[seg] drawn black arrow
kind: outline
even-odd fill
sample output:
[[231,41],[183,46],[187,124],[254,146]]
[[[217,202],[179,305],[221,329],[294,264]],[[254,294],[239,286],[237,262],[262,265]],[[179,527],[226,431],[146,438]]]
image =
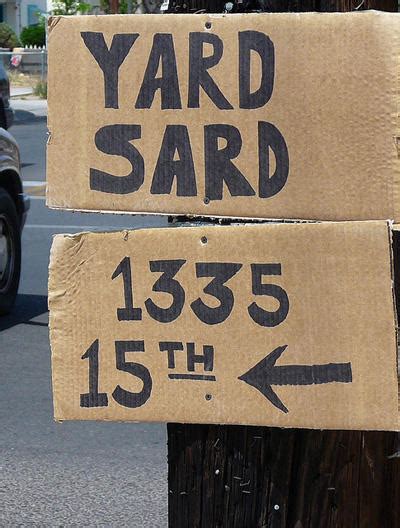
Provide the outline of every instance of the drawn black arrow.
[[270,385],[289,385],[293,386],[302,385],[322,384],[334,382],[348,383],[352,382],[352,374],[351,363],[332,363],[320,365],[295,365],[275,366],[276,362],[288,346],[286,345],[278,347],[274,350],[252,368],[238,378],[243,381],[259,390],[273,405],[285,413],[290,412],[272,389]]

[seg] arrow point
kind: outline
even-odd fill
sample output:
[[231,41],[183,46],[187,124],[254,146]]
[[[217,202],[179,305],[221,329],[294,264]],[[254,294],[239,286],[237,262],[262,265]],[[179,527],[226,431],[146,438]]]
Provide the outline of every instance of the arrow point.
[[287,408],[272,389],[268,381],[268,372],[273,369],[276,362],[285,350],[287,345],[278,347],[274,350],[248,371],[239,377],[239,379],[259,390],[275,407],[285,413],[289,412]]

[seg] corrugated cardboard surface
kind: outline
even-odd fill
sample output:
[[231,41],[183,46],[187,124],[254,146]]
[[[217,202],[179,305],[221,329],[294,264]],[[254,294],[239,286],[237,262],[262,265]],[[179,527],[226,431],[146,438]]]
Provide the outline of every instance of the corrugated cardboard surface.
[[[162,229],[55,236],[51,252],[49,294],[55,418],[59,420],[78,419],[258,424],[274,426],[336,429],[399,430],[396,332],[392,285],[390,231],[386,221],[312,224],[282,224]],[[260,390],[240,378],[272,352],[287,346],[275,363],[275,367],[344,364],[351,368],[352,381],[302,385],[301,375],[286,385],[272,384],[271,388],[288,412],[270,402]],[[224,285],[232,291],[234,302],[230,315],[218,324],[205,324],[195,314],[191,306],[198,297],[210,308],[217,308],[220,301],[203,291],[213,277],[196,277],[196,263],[242,263],[242,268]],[[185,301],[180,315],[170,322],[160,322],[149,316],[149,298],[161,308],[169,308],[172,295],[152,288],[162,273],[149,270],[151,260],[184,260],[174,278],[185,291]],[[116,368],[115,341],[144,341],[143,352],[125,352],[125,361],[140,363],[152,378],[152,389],[140,406],[131,408],[117,402],[113,395],[117,386],[132,393],[141,393],[145,387],[137,376]],[[89,359],[80,359],[96,341],[98,345],[98,391],[107,395],[108,406],[92,408],[80,406],[81,395],[89,392]],[[130,259],[134,307],[142,309],[141,320],[118,320],[117,310],[125,304],[123,275],[114,272],[125,256]],[[255,302],[263,310],[274,312],[283,307],[274,296],[283,299],[282,291],[286,292],[289,304],[287,315],[275,326],[263,326],[251,319],[248,308]],[[203,354],[202,345],[214,346],[213,366],[196,363],[192,372],[187,363],[187,343],[195,343],[195,354]],[[265,274],[252,285],[251,264],[280,264],[280,273]],[[160,350],[159,342],[182,342],[184,349],[175,352],[175,364],[168,365],[167,353]],[[215,380],[174,379],[174,374],[215,376]],[[277,288],[262,295],[254,295],[260,284],[274,284]],[[157,289],[167,289],[172,284],[167,281]],[[175,295],[180,287],[172,283]],[[263,383],[263,371],[258,380]]]
[[[190,214],[218,216],[331,220],[400,219],[398,139],[399,16],[391,13],[366,12],[345,14],[173,15],[92,16],[51,19],[49,39],[49,84],[48,205],[54,208],[106,211]],[[254,196],[232,196],[224,183],[222,199],[208,199],[205,182],[204,126],[213,124],[232,125],[240,131],[242,143],[241,152],[231,160],[242,173],[254,191]],[[239,108],[238,32],[255,31],[267,35],[274,47],[274,82],[271,98],[263,107],[251,109]],[[122,195],[90,189],[90,168],[123,177],[131,172],[131,164],[123,157],[100,152],[95,145],[95,133],[103,127],[116,124],[141,126],[140,138],[131,141],[144,159],[144,182],[137,191]],[[169,194],[151,194],[151,187],[166,125],[183,125],[187,127],[194,163],[197,196],[177,196],[176,180]],[[181,109],[161,109],[160,89],[156,91],[151,108],[135,108],[155,34],[172,34],[176,59]],[[192,31],[217,35],[224,45],[220,62],[208,71],[233,109],[220,110],[200,87],[200,108],[188,108],[189,35]],[[105,108],[104,77],[101,69],[83,41],[80,32],[101,32],[108,47],[116,34],[138,33],[138,37],[119,70],[119,108]],[[286,183],[280,191],[268,198],[259,197],[259,171],[258,122],[270,122],[283,137],[288,148],[289,172]],[[260,58],[252,51],[251,90],[256,91],[260,84]],[[270,152],[270,177],[275,169],[274,153]],[[221,170],[211,170],[208,178],[219,177]],[[212,46],[204,45],[204,55],[213,54]],[[227,143],[220,139],[218,149],[224,149]],[[181,154],[177,151],[172,159],[179,161]],[[261,177],[265,183],[268,177],[264,171]],[[163,75],[161,65],[156,76]]]

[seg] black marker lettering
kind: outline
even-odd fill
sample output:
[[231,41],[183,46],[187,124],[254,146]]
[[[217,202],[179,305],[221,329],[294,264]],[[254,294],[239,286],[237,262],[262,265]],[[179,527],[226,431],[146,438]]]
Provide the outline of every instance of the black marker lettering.
[[96,339],[81,358],[82,359],[89,359],[89,372],[88,377],[89,383],[89,392],[80,395],[80,407],[103,407],[108,406],[108,397],[106,393],[100,393],[98,389],[99,381],[99,340]]
[[[287,145],[280,131],[273,125],[267,122],[258,122],[258,129],[259,157],[259,196],[262,198],[268,198],[273,196],[279,192],[285,185],[289,174],[289,157]],[[276,162],[276,166],[274,174],[270,176],[269,152],[270,148],[274,154]]]
[[[225,182],[231,195],[234,196],[252,196],[256,194],[254,190],[244,176],[235,165],[230,161],[239,155],[242,144],[242,139],[239,131],[235,126],[224,124],[214,124],[204,126],[205,174],[205,194],[211,200],[221,200],[223,196],[223,183]],[[226,146],[220,150],[218,147],[218,138],[226,139]]]
[[185,292],[181,285],[177,280],[173,278],[185,263],[185,260],[159,260],[157,261],[150,261],[150,270],[153,272],[162,272],[161,277],[154,283],[152,290],[155,292],[165,292],[172,296],[173,299],[171,305],[167,308],[163,308],[155,304],[150,298],[145,301],[146,308],[150,316],[157,321],[164,323],[168,323],[173,321],[178,318],[182,311],[185,301]]
[[196,364],[202,364],[205,371],[213,371],[214,355],[214,350],[213,346],[209,345],[203,345],[203,354],[195,354],[195,343],[187,343],[187,370],[194,373]]
[[121,274],[123,279],[123,285],[125,304],[125,308],[117,308],[117,317],[119,321],[125,321],[142,320],[142,312],[141,308],[135,308],[133,305],[133,290],[130,257],[124,257],[113,273],[111,278],[113,280]]
[[81,36],[86,46],[102,70],[104,78],[105,108],[118,108],[118,93],[119,69],[136,40],[140,35],[136,33],[128,34],[114,34],[110,50],[107,46],[102,32],[81,32]]
[[[139,109],[150,108],[153,102],[156,91],[160,89],[161,97],[161,109],[182,109],[180,94],[177,67],[172,34],[154,34],[153,43],[143,81],[138,96],[135,107]],[[160,61],[162,66],[162,77],[156,77]]]
[[[201,87],[217,107],[222,110],[234,109],[214,81],[207,70],[218,64],[223,54],[223,41],[216,35],[211,33],[197,32],[193,32],[189,34],[189,75],[188,98],[188,108],[199,108],[199,93]],[[210,56],[204,57],[204,43],[212,44],[213,52]]]
[[191,303],[191,307],[196,316],[203,322],[210,325],[218,324],[224,321],[229,317],[234,305],[234,297],[231,289],[227,287],[224,283],[231,279],[241,268],[243,264],[229,263],[196,263],[196,277],[214,277],[212,281],[203,289],[204,293],[213,296],[219,301],[220,305],[214,308],[208,306],[199,298]]
[[125,158],[131,163],[132,171],[126,176],[116,176],[96,169],[90,168],[90,189],[106,193],[121,194],[127,194],[137,191],[143,183],[144,179],[144,162],[143,158],[139,152],[129,141],[141,138],[141,125],[116,124],[104,126],[96,132],[95,139],[95,144],[98,150],[104,153],[112,155],[118,155]]
[[[151,189],[151,194],[167,194],[171,193],[174,176],[177,180],[177,196],[197,196],[197,189],[194,164],[188,131],[186,126],[182,125],[167,125],[154,174]],[[180,159],[175,159],[176,153]]]
[[263,284],[262,279],[263,275],[281,275],[281,264],[251,264],[252,280],[252,293],[255,295],[263,295],[272,297],[279,302],[279,307],[276,311],[272,312],[263,309],[254,302],[248,307],[248,311],[252,319],[261,326],[268,327],[275,327],[284,321],[288,315],[289,307],[289,301],[288,296],[285,290],[279,286],[274,284]]
[[[275,66],[274,55],[274,46],[271,40],[263,33],[256,31],[244,31],[239,33],[239,104],[240,108],[249,109],[259,108],[265,105],[271,97],[273,91],[274,81],[274,70]],[[251,51],[257,52],[261,59],[261,79],[259,88],[255,92],[251,92]]]
[[182,342],[175,342],[167,341],[165,342],[159,342],[159,348],[160,352],[162,352],[166,351],[168,355],[168,368],[170,369],[174,369],[175,367],[175,352],[178,351],[183,351],[183,346]]
[[143,341],[115,341],[116,363],[116,367],[117,369],[131,374],[141,380],[143,384],[141,392],[135,393],[123,389],[119,384],[115,389],[112,395],[115,401],[121,405],[130,408],[136,408],[145,404],[150,397],[152,389],[152,379],[149,370],[143,365],[133,362],[126,361],[126,353],[133,352],[139,352],[143,353],[145,350]]
[[216,377],[213,375],[190,374],[189,374],[168,374],[168,378],[174,380],[186,380],[191,381],[189,380],[198,381],[216,381]]

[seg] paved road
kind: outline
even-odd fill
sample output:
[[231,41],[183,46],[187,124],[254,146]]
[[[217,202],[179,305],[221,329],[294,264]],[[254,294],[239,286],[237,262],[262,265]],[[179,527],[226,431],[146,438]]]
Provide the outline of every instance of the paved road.
[[23,236],[23,259],[20,292],[13,314],[0,320],[0,527],[27,526],[53,527],[66,526],[127,526],[135,528],[162,527],[167,525],[167,494],[166,433],[165,426],[157,424],[96,423],[92,422],[55,424],[52,419],[52,408],[47,303],[47,275],[48,257],[52,234],[62,232],[76,232],[86,229],[111,229],[166,224],[166,219],[122,216],[64,213],[47,210],[44,201],[46,123],[39,103],[14,100],[14,106],[19,108],[17,122],[10,131],[20,143],[26,189],[32,194],[32,206]]

